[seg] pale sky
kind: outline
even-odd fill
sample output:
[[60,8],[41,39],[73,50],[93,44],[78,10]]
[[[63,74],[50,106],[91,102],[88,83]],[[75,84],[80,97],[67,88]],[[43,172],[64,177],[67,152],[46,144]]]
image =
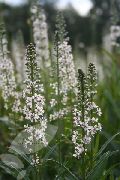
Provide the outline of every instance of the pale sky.
[[59,4],[58,2],[60,8],[65,8],[69,2],[70,3],[71,3],[73,7],[77,10],[79,14],[84,16],[87,15],[87,14],[92,7],[92,2],[89,0],[59,0]]
[[[79,14],[83,16],[87,15],[87,14],[91,8],[92,7],[92,3],[91,0],[59,0],[58,5],[58,7],[63,8],[65,8],[69,2],[70,3],[71,3],[73,7],[77,10]],[[18,5],[26,2],[28,0],[0,0],[0,2],[4,2],[9,4],[12,5]]]
[[6,3],[14,6],[25,3],[28,1],[26,0],[0,0],[0,2],[5,2]]

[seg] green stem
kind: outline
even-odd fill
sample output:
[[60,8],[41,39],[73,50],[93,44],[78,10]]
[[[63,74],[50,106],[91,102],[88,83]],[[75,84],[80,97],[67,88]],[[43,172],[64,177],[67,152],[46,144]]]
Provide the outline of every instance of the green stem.
[[[80,106],[81,110],[82,118],[82,122],[84,122],[85,118],[84,120],[85,114],[85,81],[84,77],[85,79],[84,75],[85,76],[83,72],[80,70],[79,72],[78,70],[80,83],[81,89],[81,94],[78,95],[78,99],[80,104],[81,104],[81,108]],[[82,159],[82,170],[83,180],[87,179],[86,178],[86,167],[85,156],[85,152],[83,152]],[[85,133],[83,129],[82,132],[82,137],[84,137]],[[85,145],[83,145],[83,146],[85,150]],[[80,97],[81,95],[81,99]],[[80,92],[80,89],[79,90]]]
[[[34,82],[34,67],[32,66],[34,66],[32,62],[33,60],[31,62],[31,81]],[[35,104],[33,103],[35,103],[33,98],[32,99],[32,115],[35,111]],[[33,145],[34,151],[34,156],[33,154],[35,162],[36,162],[36,152],[35,154],[36,150],[36,145],[37,144]],[[35,164],[35,174],[36,178],[35,176],[36,180],[38,179],[38,170]],[[35,90],[32,82],[32,97],[34,96],[35,92]],[[35,133],[33,130],[33,143],[37,142],[36,141],[35,137]],[[35,127],[35,120],[33,116],[33,127]]]
[[45,97],[46,111],[46,116],[48,121],[49,119],[49,112],[48,108],[49,104],[49,98],[48,93],[49,95],[49,91],[48,80],[49,82],[48,78],[49,78],[46,71],[45,59],[42,59],[43,70],[44,82],[43,80],[45,93]]
[[[57,43],[57,48],[56,46],[57,50],[57,81],[58,85],[57,89],[58,87],[58,91],[57,94],[58,92],[57,97],[57,110],[59,113],[60,109],[60,84],[59,80],[60,82],[59,75],[59,55],[58,42]],[[58,116],[58,135],[59,149],[59,163],[61,163],[61,146],[60,142],[61,138],[60,140],[61,132],[61,126],[60,119]]]
[[[92,140],[91,144],[91,148],[90,157],[90,167],[92,170],[93,164],[93,150],[94,144]],[[90,83],[91,87],[90,85],[90,90],[92,93],[93,89],[93,81],[91,77]],[[90,99],[91,105],[93,101],[93,95],[91,93]],[[92,109],[90,113],[90,117],[92,120],[93,113]]]

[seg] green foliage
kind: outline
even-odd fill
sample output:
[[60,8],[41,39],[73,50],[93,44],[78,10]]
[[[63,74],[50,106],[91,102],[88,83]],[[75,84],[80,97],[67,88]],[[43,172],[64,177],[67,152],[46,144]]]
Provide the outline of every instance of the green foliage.
[[104,51],[107,56],[106,55],[107,59],[109,56],[108,63],[105,62],[103,65],[103,71],[105,72],[104,76],[104,80],[100,83],[99,88],[99,103],[102,108],[103,115],[102,117],[102,121],[105,127],[104,128],[108,133],[113,134],[120,130],[120,125],[120,90],[119,92],[120,86],[120,74],[119,63],[117,55],[109,53],[105,51]]
[[[120,162],[118,158],[120,154],[119,150],[120,148],[119,133],[120,125],[120,90],[120,72],[118,63],[113,56],[107,53],[112,60],[109,64],[103,66],[105,72],[103,81],[99,83],[98,92],[98,96],[96,96],[98,103],[102,109],[103,114],[101,120],[103,128],[102,132],[95,135],[92,142],[84,144],[80,135],[84,136],[86,132],[81,130],[82,125],[77,127],[80,131],[79,144],[82,142],[84,145],[84,153],[80,154],[80,158],[73,157],[73,148],[74,146],[72,138],[73,128],[73,114],[74,104],[77,103],[78,107],[81,111],[81,115],[82,123],[84,123],[85,109],[89,107],[87,105],[89,98],[93,103],[93,97],[96,93],[96,74],[94,65],[91,63],[88,69],[88,74],[86,75],[79,68],[78,87],[78,98],[79,102],[77,102],[77,96],[74,91],[74,87],[67,90],[67,100],[64,105],[62,101],[65,92],[61,91],[60,67],[60,58],[66,59],[62,57],[64,50],[60,55],[59,50],[63,49],[58,47],[63,43],[66,38],[65,22],[63,17],[60,13],[57,17],[56,32],[57,37],[56,40],[57,41],[55,50],[57,51],[55,59],[51,61],[51,65],[42,69],[37,68],[37,62],[35,61],[36,55],[35,48],[31,43],[27,51],[27,70],[26,70],[28,77],[32,82],[32,94],[30,98],[32,97],[32,107],[34,111],[31,117],[35,120],[35,114],[37,107],[35,110],[34,92],[36,87],[43,83],[44,89],[42,93],[45,97],[46,106],[43,111],[46,115],[48,124],[45,134],[48,144],[46,147],[40,141],[38,145],[34,137],[34,132],[32,132],[33,137],[32,150],[28,152],[24,150],[25,146],[26,137],[29,138],[29,133],[27,134],[23,127],[27,120],[24,116],[22,112],[20,117],[19,113],[15,116],[10,107],[7,113],[2,111],[4,108],[4,97],[2,97],[0,91],[0,101],[1,105],[0,114],[0,127],[1,125],[0,138],[1,143],[0,146],[0,178],[4,180],[9,173],[9,179],[12,177],[19,179],[32,180],[42,180],[46,179],[51,180],[93,180],[120,179]],[[63,113],[60,118],[59,112],[66,107],[70,109],[67,113]],[[26,100],[21,98],[21,107],[25,103],[29,104],[31,99]],[[52,121],[49,116],[55,112],[57,112],[57,117]],[[38,164],[33,162],[36,158],[36,150],[40,161]],[[25,86],[19,88],[19,85],[17,85],[22,95]],[[89,115],[90,113],[90,121],[94,112],[90,108]],[[55,105],[51,106],[51,99],[55,99]],[[38,130],[41,128],[40,123],[36,125],[33,123]],[[8,97],[8,104],[12,103],[12,99]],[[28,97],[29,93],[29,88],[25,96]],[[36,93],[40,93],[40,89],[37,89]],[[68,62],[61,68],[62,71]],[[27,81],[27,85],[29,86],[31,82]],[[50,86],[55,85],[56,90]],[[65,47],[69,48],[67,42]],[[72,52],[70,52],[70,57],[72,56]],[[34,80],[38,82],[35,85]],[[39,117],[40,121],[42,118],[40,115]],[[87,102],[85,108],[85,100]],[[69,71],[66,72],[67,76]],[[27,110],[29,111],[30,107]],[[65,82],[63,81],[65,86]],[[29,150],[30,146],[28,146]]]

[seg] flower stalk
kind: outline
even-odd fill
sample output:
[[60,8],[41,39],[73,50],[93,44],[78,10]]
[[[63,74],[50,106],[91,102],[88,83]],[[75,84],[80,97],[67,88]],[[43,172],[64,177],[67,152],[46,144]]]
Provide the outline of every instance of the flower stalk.
[[36,53],[35,48],[33,44],[30,44],[27,48],[26,59],[27,63],[26,64],[27,69],[26,72],[27,73],[26,76],[27,78],[25,82],[25,88],[23,92],[24,105],[23,112],[25,119],[28,122],[25,126],[24,124],[25,130],[28,134],[28,138],[26,139],[25,140],[25,146],[30,153],[34,152],[33,165],[36,166],[39,164],[39,158],[36,152],[37,152],[36,146],[37,148],[37,143],[40,143],[44,145],[45,146],[47,146],[48,143],[46,139],[45,132],[45,131],[47,127],[47,120],[45,117],[44,107],[45,105],[45,99],[43,95],[42,95],[44,90],[43,87],[43,86],[40,81],[39,71],[36,60]]
[[[93,63],[90,63],[88,67],[88,72],[86,76],[80,68],[78,71],[78,100],[77,105],[75,105],[73,114],[74,116],[74,128],[72,137],[72,141],[74,145],[75,151],[76,152],[72,155],[75,157],[82,160],[82,169],[83,179],[85,179],[86,173],[86,160],[87,156],[89,157],[90,161],[90,166],[92,170],[93,164],[93,159],[94,153],[93,155],[94,144],[94,140],[97,133],[102,129],[101,125],[98,120],[98,117],[102,116],[101,115],[101,111],[99,107],[95,104],[94,99],[95,94],[96,96],[97,90],[96,91],[97,83],[97,75],[95,67]],[[89,152],[89,146],[91,147],[90,149],[90,154]]]

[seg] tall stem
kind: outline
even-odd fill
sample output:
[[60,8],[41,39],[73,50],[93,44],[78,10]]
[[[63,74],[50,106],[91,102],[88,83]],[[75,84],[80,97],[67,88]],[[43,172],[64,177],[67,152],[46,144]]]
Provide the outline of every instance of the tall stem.
[[[80,88],[81,90],[81,94],[79,94],[78,93],[78,98],[79,102],[81,105],[80,109],[81,107],[81,112],[82,122],[84,122],[85,118],[84,119],[85,115],[85,79],[84,74],[80,69],[78,70],[79,76],[78,78],[80,82],[79,81],[80,85],[79,93],[80,93]],[[86,172],[85,157],[85,153],[83,153],[82,158],[82,168],[83,180],[85,180],[86,176]],[[82,137],[84,137],[85,133],[84,134],[84,130],[82,130]],[[84,148],[85,150],[85,146],[84,144]]]
[[[90,167],[92,170],[93,164],[93,148],[94,144],[92,140],[91,144],[91,148],[90,157]],[[93,92],[93,86],[92,88],[93,82],[92,77],[90,80],[90,86],[91,84],[90,88],[90,92]],[[93,99],[93,95],[91,93],[90,97],[90,101],[92,106]],[[92,120],[93,111],[91,109],[90,113],[90,117]]]
[[[58,92],[57,93],[57,110],[59,114],[60,108],[60,86],[59,71],[59,55],[58,42],[57,43],[57,48],[56,46],[57,50],[56,48],[57,58],[57,83],[58,87],[57,88]],[[58,135],[59,149],[59,163],[61,163],[61,146],[60,141],[61,129],[61,125],[59,115],[58,117]],[[57,34],[58,36],[58,33]]]
[[[33,61],[32,59],[31,64],[31,75],[32,87],[31,91],[32,89],[32,97],[34,96],[35,92],[34,85],[33,87],[34,77],[34,65],[32,61]],[[36,152],[35,154],[36,150],[36,146],[35,142],[36,142],[35,136],[35,132],[33,129],[33,142],[34,146],[33,144],[34,152],[34,159],[36,164]],[[34,114],[35,110],[35,104],[33,103],[35,103],[33,98],[32,99],[32,114]],[[36,175],[36,180],[38,179],[38,170],[36,166],[36,165],[35,163]],[[35,128],[35,120],[33,116],[33,128]]]

